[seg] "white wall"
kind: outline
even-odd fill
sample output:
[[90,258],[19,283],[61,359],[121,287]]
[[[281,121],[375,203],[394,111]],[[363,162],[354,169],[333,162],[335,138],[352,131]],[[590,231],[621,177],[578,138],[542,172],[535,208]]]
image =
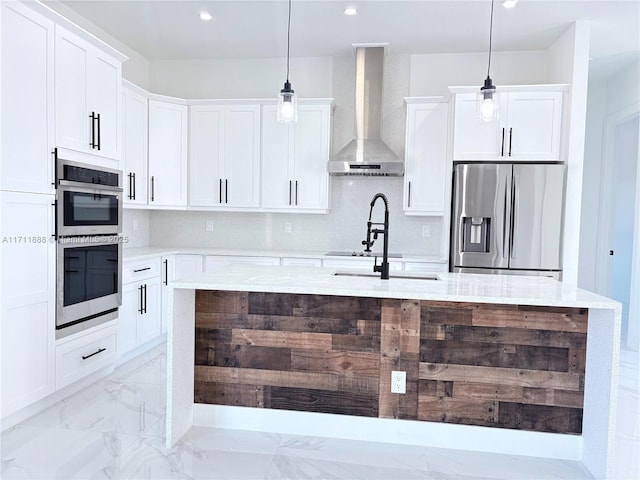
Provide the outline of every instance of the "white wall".
[[[410,90],[409,96],[429,96],[436,95],[449,96],[448,86],[482,86],[487,73],[488,57],[486,53],[461,53],[459,54],[431,54],[411,55]],[[549,83],[548,74],[548,53],[544,51],[528,51],[526,52],[493,52],[491,63],[491,77],[498,89],[503,85],[541,84]]]
[[124,209],[123,220],[123,235],[126,239],[125,248],[129,248],[145,246],[149,245],[150,241],[150,211],[144,210],[140,210]]
[[565,200],[563,242],[563,281],[576,286],[578,282],[582,188],[588,84],[588,66],[590,39],[589,23],[577,21],[549,48],[549,81],[553,83],[567,83],[571,85],[571,89],[563,108],[565,112],[565,121],[563,125],[563,150],[566,158],[567,172]]
[[[150,90],[154,93],[182,98],[214,98],[218,99],[241,98],[275,98],[286,80],[286,58],[270,58],[263,59],[177,60],[150,62]],[[308,98],[331,97],[332,87],[333,61],[332,57],[317,57],[313,58],[292,58],[290,64],[290,81],[298,96]]]

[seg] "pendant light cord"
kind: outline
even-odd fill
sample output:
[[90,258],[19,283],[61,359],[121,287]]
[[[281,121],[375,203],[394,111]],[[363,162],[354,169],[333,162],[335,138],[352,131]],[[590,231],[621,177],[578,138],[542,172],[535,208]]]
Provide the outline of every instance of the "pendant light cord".
[[492,50],[492,30],[493,20],[494,4],[494,0],[491,0],[491,5],[490,26],[489,48],[488,66],[487,77],[491,76],[490,75],[491,56]]
[[289,68],[290,46],[290,37],[291,15],[291,4],[292,0],[289,0],[288,5],[288,17],[287,38],[287,69],[286,78],[287,84],[289,81]]

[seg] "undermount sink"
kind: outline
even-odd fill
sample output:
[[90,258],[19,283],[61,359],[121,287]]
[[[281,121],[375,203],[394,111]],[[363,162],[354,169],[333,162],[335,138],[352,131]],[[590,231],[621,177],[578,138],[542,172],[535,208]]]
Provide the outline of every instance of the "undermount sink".
[[[390,275],[390,279],[400,279],[423,280],[440,280],[436,274],[426,273],[401,273],[403,272],[393,273],[393,271]],[[337,276],[365,277],[380,277],[379,273],[372,272],[348,271],[337,271],[332,275]]]

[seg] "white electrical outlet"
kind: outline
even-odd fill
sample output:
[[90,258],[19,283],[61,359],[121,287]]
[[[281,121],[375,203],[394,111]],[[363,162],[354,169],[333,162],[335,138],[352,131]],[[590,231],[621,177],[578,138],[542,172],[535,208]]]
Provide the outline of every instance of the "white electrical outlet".
[[406,371],[391,371],[391,393],[395,393],[404,394],[406,393]]
[[214,224],[213,220],[206,220],[205,227],[205,231],[208,232],[213,232],[214,228]]
[[292,223],[288,222],[286,222],[285,221],[284,226],[285,233],[289,234],[292,233]]

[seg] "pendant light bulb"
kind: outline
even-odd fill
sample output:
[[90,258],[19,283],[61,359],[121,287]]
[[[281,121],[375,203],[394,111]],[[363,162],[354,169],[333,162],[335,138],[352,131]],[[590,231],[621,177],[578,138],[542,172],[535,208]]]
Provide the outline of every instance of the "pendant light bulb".
[[477,95],[476,109],[478,118],[482,121],[489,122],[497,120],[499,112],[498,111],[498,94],[490,76],[490,71],[492,48],[493,13],[494,9],[494,0],[492,0],[491,3],[490,29],[489,44],[489,52],[487,74],[484,84],[480,89]]
[[291,87],[289,80],[290,41],[291,11],[291,0],[289,0],[288,9],[287,45],[287,71],[286,80],[284,84],[284,88],[280,91],[278,98],[277,109],[277,122],[282,123],[296,123],[298,118],[297,105],[297,99],[294,91]]

